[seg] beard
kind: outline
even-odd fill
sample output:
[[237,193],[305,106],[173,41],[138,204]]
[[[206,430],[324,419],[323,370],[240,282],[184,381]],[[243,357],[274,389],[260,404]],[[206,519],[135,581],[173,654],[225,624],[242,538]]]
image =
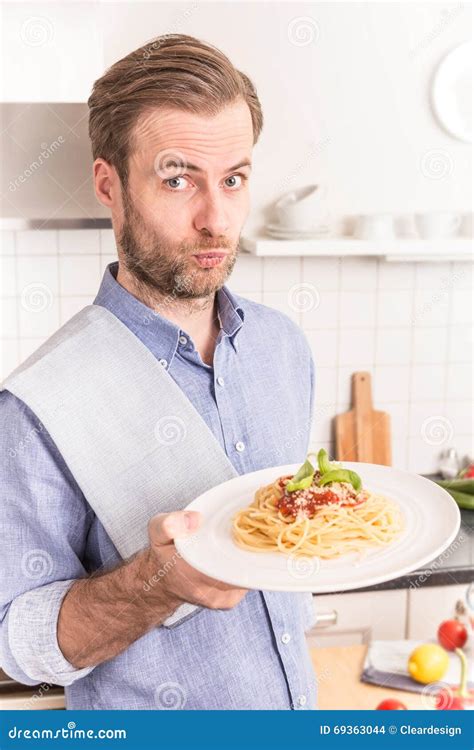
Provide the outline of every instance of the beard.
[[[118,239],[126,269],[133,275],[139,286],[168,297],[184,299],[195,299],[209,297],[222,287],[234,268],[238,252],[238,242],[233,246],[231,242],[224,238],[202,238],[194,244],[173,244],[161,234],[147,225],[133,204],[127,191],[122,190],[123,204],[124,208],[123,223]],[[192,255],[207,250],[225,250],[229,253],[216,268],[200,268]]]

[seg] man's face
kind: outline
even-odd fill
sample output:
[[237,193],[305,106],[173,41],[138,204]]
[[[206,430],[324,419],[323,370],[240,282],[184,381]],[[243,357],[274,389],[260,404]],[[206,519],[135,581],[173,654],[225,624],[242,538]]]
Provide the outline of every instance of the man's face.
[[[163,294],[183,298],[197,298],[211,295],[225,283],[235,264],[241,230],[249,211],[249,191],[248,182],[253,141],[252,121],[248,106],[243,101],[223,109],[216,117],[204,117],[173,109],[152,111],[143,116],[134,129],[129,167],[129,183],[126,192],[122,190],[121,225],[118,240],[126,266],[138,280]],[[207,252],[226,253],[221,259],[198,259],[195,255]]]

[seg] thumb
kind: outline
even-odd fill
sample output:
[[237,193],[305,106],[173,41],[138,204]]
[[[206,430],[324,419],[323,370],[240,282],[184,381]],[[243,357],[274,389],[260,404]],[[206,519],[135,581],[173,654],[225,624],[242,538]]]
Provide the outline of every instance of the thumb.
[[196,511],[174,511],[176,512],[158,514],[152,517],[149,522],[148,527],[149,538],[151,543],[157,545],[163,545],[171,543],[176,537],[185,535],[191,533],[199,527],[201,520],[201,514]]

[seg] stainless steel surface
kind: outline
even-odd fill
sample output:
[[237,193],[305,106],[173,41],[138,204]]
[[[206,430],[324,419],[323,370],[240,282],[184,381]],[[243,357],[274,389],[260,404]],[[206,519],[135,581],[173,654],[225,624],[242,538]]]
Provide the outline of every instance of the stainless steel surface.
[[2,155],[0,217],[5,218],[55,220],[108,218],[109,212],[97,199],[93,188],[92,169],[93,160],[88,132],[88,108],[86,103],[4,103],[0,105],[0,148]]
[[314,628],[322,628],[330,626],[337,624],[338,614],[336,610],[332,610],[327,612],[318,612],[315,621]]

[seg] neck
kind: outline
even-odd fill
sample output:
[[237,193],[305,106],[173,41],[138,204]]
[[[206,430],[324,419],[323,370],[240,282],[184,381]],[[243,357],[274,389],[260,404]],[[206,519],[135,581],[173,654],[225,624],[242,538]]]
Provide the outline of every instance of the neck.
[[208,364],[212,364],[214,350],[220,327],[218,316],[217,294],[214,293],[205,297],[194,299],[184,299],[162,294],[139,281],[120,262],[116,280],[123,287],[141,302],[178,326],[190,336],[204,361]]

